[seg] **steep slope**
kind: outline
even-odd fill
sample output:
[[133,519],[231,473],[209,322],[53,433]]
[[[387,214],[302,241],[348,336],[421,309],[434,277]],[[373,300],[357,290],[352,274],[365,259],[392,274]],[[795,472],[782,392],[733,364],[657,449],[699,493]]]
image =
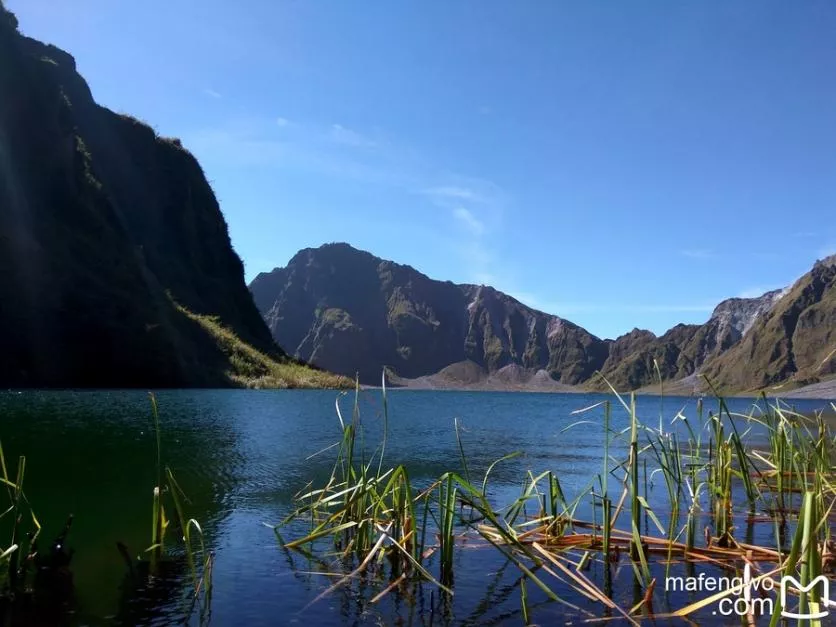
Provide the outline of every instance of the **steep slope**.
[[816,263],[810,272],[801,277],[775,304],[772,308],[757,319],[739,343],[706,364],[703,373],[725,391],[756,390],[779,384],[787,384],[791,387],[818,382],[836,374],[836,256],[831,256]]
[[18,34],[15,18],[0,4],[0,187],[0,345],[0,386],[155,386],[224,385],[240,383],[243,371],[256,366],[213,335],[199,316],[216,316],[215,325],[267,358],[282,358],[246,289],[241,261],[232,249],[223,215],[197,161],[175,140],[163,139],[145,124],[96,105],[70,54]]
[[[695,374],[708,361],[720,355],[740,341],[747,331],[778,302],[783,292],[777,289],[756,298],[734,298],[723,301],[714,310],[708,321],[701,325],[677,325],[658,338],[652,332],[635,329],[630,333],[620,337],[611,345],[609,358],[602,368],[602,374],[617,390],[631,390],[658,383],[660,374],[663,381],[675,381]],[[601,389],[607,386],[602,382],[594,382],[595,387]],[[654,362],[659,366],[658,374]]]
[[362,381],[377,382],[385,365],[402,377],[412,378],[433,374],[452,364],[469,360],[490,374],[514,363],[532,371],[545,370],[560,383],[575,384],[587,379],[604,363],[608,353],[607,343],[566,320],[539,312],[492,288],[431,280],[412,268],[381,259],[345,244],[331,244],[298,252],[285,267],[258,275],[249,288],[276,341],[296,356],[330,370],[349,375],[359,373]]
[[[611,353],[601,373],[605,379],[619,391],[636,389],[658,379],[660,373],[664,381],[680,378],[693,373],[693,360],[684,350],[692,341],[701,326],[679,324],[658,338],[649,331],[635,330],[628,335],[617,338],[611,348]],[[600,390],[607,387],[603,381],[595,380],[592,385]],[[659,367],[658,375],[654,363]]]

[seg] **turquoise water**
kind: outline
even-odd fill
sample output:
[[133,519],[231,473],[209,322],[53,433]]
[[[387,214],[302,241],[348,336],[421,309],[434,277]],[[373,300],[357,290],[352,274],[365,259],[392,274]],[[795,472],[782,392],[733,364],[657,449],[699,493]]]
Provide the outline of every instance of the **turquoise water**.
[[[458,553],[455,596],[444,603],[429,588],[414,598],[391,596],[371,607],[357,585],[307,606],[334,580],[312,572],[316,566],[281,551],[270,528],[290,511],[292,497],[311,480],[324,479],[332,468],[333,452],[309,457],[339,440],[341,430],[333,407],[340,393],[329,391],[237,391],[189,390],[157,392],[162,425],[163,454],[190,500],[187,513],[201,521],[216,556],[211,622],[212,626],[297,624],[334,625],[375,624],[428,624],[430,615],[439,624],[520,624],[515,567],[504,567],[495,554],[477,549]],[[131,579],[115,545],[122,541],[135,556],[150,544],[151,501],[156,453],[147,393],[135,391],[0,392],[0,432],[8,466],[15,467],[18,454],[27,455],[25,490],[43,526],[45,539],[56,536],[70,512],[76,516],[67,543],[73,550],[74,600],[68,624],[170,624],[182,619],[182,568],[151,585]],[[453,424],[458,418],[471,475],[480,477],[491,461],[517,450],[524,455],[498,465],[491,475],[491,498],[500,504],[516,498],[526,471],[555,470],[568,497],[585,489],[602,468],[603,407],[575,416],[572,412],[610,398],[602,395],[440,392],[391,390],[387,464],[406,464],[415,483],[428,483],[446,470],[461,468]],[[694,415],[694,399],[639,397],[640,413],[648,424],[657,428],[661,411],[666,429],[677,412]],[[376,444],[383,421],[380,391],[361,391],[360,408],[367,442]],[[560,623],[566,609],[556,604],[543,605],[534,590],[531,597],[540,624]],[[800,412],[826,408],[827,402],[805,400],[793,404]],[[731,411],[748,412],[753,400],[731,399]],[[615,406],[612,429],[626,427],[626,414]],[[650,487],[650,501],[667,498],[663,485]],[[344,415],[350,415],[352,397],[340,397]],[[370,581],[367,589],[377,591],[386,585]],[[633,591],[628,583],[624,603],[629,605]],[[0,543],[5,549],[9,537],[3,530]],[[562,431],[577,420],[590,421]]]

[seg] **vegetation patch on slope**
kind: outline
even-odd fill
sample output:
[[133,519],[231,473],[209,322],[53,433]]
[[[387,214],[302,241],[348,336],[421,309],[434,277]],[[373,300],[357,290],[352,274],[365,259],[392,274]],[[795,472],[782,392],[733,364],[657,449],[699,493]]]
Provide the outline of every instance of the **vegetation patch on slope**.
[[239,338],[232,330],[224,326],[218,317],[193,313],[181,305],[175,305],[176,309],[213,338],[224,355],[228,358],[229,368],[226,373],[231,384],[249,388],[348,388],[352,386],[350,379],[321,370],[293,359],[285,358],[275,358],[259,351]]

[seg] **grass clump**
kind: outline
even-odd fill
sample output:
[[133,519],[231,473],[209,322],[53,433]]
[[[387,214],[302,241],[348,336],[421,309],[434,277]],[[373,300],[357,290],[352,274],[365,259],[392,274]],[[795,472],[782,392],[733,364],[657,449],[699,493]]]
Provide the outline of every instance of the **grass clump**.
[[22,455],[18,458],[17,466],[14,476],[9,474],[4,451],[0,443],[0,481],[8,496],[8,506],[0,515],[3,533],[9,533],[8,545],[0,548],[0,621],[3,625],[32,624],[47,624],[74,606],[74,589],[69,567],[74,552],[66,547],[66,542],[73,520],[72,514],[67,520],[62,531],[45,550],[40,544],[41,525],[23,489],[26,472],[26,457]]
[[188,608],[188,616],[199,604],[201,623],[208,617],[211,604],[214,553],[207,550],[203,529],[197,520],[186,515],[185,508],[188,498],[178,483],[171,468],[167,465],[163,466],[160,423],[156,398],[150,393],[150,398],[156,445],[156,484],[153,489],[152,498],[152,516],[151,545],[144,551],[151,556],[148,563],[148,574],[153,577],[158,576],[161,570],[170,559],[166,551],[166,537],[171,522],[167,516],[165,502],[170,501],[169,512],[173,509],[181,543],[192,585],[191,602]]
[[226,375],[232,383],[240,387],[253,388],[351,388],[351,382],[348,378],[330,373],[289,358],[278,358],[272,357],[256,349],[239,338],[233,331],[222,324],[217,316],[195,314],[179,304],[175,303],[176,309],[213,338],[218,348],[225,356],[228,361]]

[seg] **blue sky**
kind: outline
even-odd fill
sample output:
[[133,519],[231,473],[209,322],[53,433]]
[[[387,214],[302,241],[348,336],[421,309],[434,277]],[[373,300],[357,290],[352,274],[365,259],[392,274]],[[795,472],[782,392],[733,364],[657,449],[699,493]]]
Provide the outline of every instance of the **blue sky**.
[[6,0],[25,33],[71,51],[99,103],[144,119],[165,135],[178,136],[199,158],[219,198],[248,277],[284,264],[300,248],[341,240],[412,266],[437,279],[491,284],[536,307],[567,318],[606,338],[639,326],[661,333],[677,322],[703,322],[720,299],[783,287],[807,270],[816,258],[836,251],[836,3],[769,1],[646,2],[468,1],[383,2],[219,1]]

